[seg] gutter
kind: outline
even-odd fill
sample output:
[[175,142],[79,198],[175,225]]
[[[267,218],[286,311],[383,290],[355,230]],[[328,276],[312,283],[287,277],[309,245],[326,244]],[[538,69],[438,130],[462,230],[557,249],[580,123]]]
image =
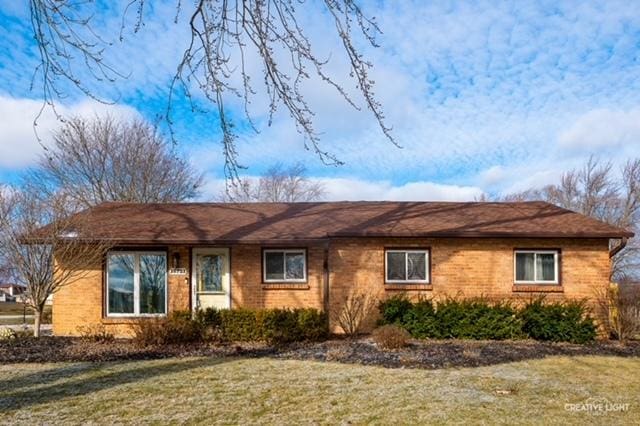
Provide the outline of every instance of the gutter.
[[623,237],[620,239],[620,243],[611,249],[609,251],[609,258],[612,258],[618,253],[626,247],[628,241],[628,237]]

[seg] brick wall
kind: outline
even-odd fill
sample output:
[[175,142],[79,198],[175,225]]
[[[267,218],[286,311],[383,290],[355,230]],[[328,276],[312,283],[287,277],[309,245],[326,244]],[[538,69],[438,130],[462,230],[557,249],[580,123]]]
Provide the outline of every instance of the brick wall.
[[[101,264],[95,265],[88,265],[80,278],[72,283],[61,288],[54,296],[52,311],[53,333],[57,335],[76,335],[80,333],[78,327],[103,324],[112,333],[119,336],[130,336],[132,320],[125,318],[105,318],[105,302],[103,282],[103,268]],[[190,295],[189,274],[185,275],[168,275],[167,280],[167,305],[169,311],[190,309]],[[171,265],[173,253],[178,252],[181,258],[181,266],[188,266],[190,249],[185,246],[171,246],[167,253],[167,260],[170,267]]]
[[[513,248],[561,248],[561,287],[554,287],[555,292],[546,294],[550,300],[594,298],[599,290],[608,286],[610,264],[608,256],[608,241],[603,239],[592,240],[564,239],[433,239],[415,240],[371,239],[341,239],[331,241],[329,248],[329,303],[332,310],[339,310],[348,294],[353,291],[365,291],[377,299],[384,299],[403,290],[412,298],[453,296],[524,300],[537,296],[539,288],[514,288],[513,271]],[[262,279],[262,247],[255,245],[237,245],[231,247],[231,285],[232,307],[270,308],[293,307],[323,308],[323,277],[324,245],[307,246],[308,260],[308,282],[303,284],[263,284]],[[78,334],[78,326],[104,324],[115,335],[128,335],[131,331],[130,319],[104,318],[103,311],[104,296],[102,265],[88,265],[83,278],[60,290],[54,297],[53,312],[53,331],[59,335]],[[384,247],[402,247],[431,248],[431,284],[426,286],[389,286],[384,283]],[[168,311],[190,309],[190,283],[188,275],[168,276]],[[174,251],[180,253],[181,267],[190,268],[190,249],[185,246],[170,246],[167,260],[171,266]],[[375,323],[375,311],[366,322],[369,328]]]
[[309,307],[323,309],[323,273],[324,251],[323,246],[307,246],[307,283],[262,283],[262,247],[254,245],[239,245],[231,247],[231,266],[232,276],[231,283],[232,307],[266,308]]
[[[608,241],[604,239],[442,239],[403,240],[383,239],[344,239],[331,241],[329,261],[331,266],[329,291],[331,310],[339,310],[350,292],[364,291],[381,301],[402,291],[415,300],[421,297],[435,298],[452,297],[483,297],[496,300],[507,299],[522,301],[544,294],[548,300],[577,299],[595,299],[598,293],[609,284],[610,261],[608,254]],[[561,249],[561,286],[527,287],[514,286],[514,248],[552,248]],[[384,248],[400,247],[431,248],[431,283],[427,285],[385,285],[384,270]],[[366,328],[371,329],[378,314],[374,312],[365,324]]]

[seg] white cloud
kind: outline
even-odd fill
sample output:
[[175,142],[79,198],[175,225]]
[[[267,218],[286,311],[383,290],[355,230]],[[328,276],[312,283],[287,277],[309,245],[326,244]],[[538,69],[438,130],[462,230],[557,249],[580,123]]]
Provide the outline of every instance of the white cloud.
[[581,116],[568,128],[560,133],[558,140],[561,147],[571,150],[585,150],[594,151],[611,149],[631,145],[640,146],[640,109],[633,109],[626,111],[618,111],[607,109],[595,109]]
[[[261,83],[259,62],[254,55],[248,58],[255,89],[260,92],[252,105],[261,131],[259,135],[241,132],[238,145],[241,163],[251,167],[247,172],[255,175],[271,163],[303,161],[313,176],[330,177],[359,189],[335,187],[335,199],[405,198],[415,195],[467,197],[468,189],[513,190],[549,183],[565,170],[580,165],[592,150],[603,154],[605,160],[639,155],[640,91],[637,39],[640,17],[633,2],[614,0],[596,4],[559,2],[551,10],[546,3],[498,3],[490,1],[444,3],[409,0],[401,2],[369,2],[362,7],[370,16],[376,16],[384,34],[378,39],[382,48],[364,50],[375,66],[370,75],[376,82],[376,91],[402,150],[394,148],[382,135],[367,111],[353,111],[327,85],[314,81],[301,87],[315,112],[316,129],[322,133],[322,148],[336,154],[347,165],[329,170],[303,148],[303,141],[285,111],[278,113],[271,129],[264,126],[265,96]],[[174,26],[175,5],[171,2],[146,9],[146,26],[134,36],[129,24],[124,44],[117,43],[107,51],[107,59],[130,77],[97,92],[113,99],[128,99],[149,117],[163,109],[162,97],[188,38],[185,22],[193,5],[187,5],[179,24]],[[215,115],[198,120],[186,113],[177,121],[183,146],[200,168],[220,178],[223,164]],[[0,45],[9,53],[5,60],[13,66],[0,69],[0,81],[12,83],[4,92],[23,94],[34,66],[35,51],[29,49],[31,34],[17,19],[11,28],[0,29]],[[357,93],[353,79],[349,79],[342,50],[325,15],[311,6],[298,9],[302,24],[322,58],[331,58],[327,69],[349,93]],[[120,24],[123,0],[97,26],[107,36]],[[38,149],[26,144],[25,159],[14,153],[12,163],[29,161],[29,150]],[[236,118],[242,105],[234,100],[228,106]],[[2,141],[0,167],[7,157]],[[32,137],[31,127],[27,125],[24,134]],[[0,115],[0,126],[8,125]]]
[[348,200],[354,201],[361,200],[419,201],[468,201],[473,200],[482,195],[482,191],[479,187],[451,185],[424,181],[409,182],[401,185],[395,185],[387,181],[370,181],[358,179],[342,178],[319,178],[320,182],[324,184],[327,190],[326,199],[331,201]]
[[[310,177],[310,179],[322,183],[326,191],[324,201],[472,201],[481,196],[483,192],[480,188],[472,186],[461,186],[422,181],[409,182],[401,185],[395,185],[388,181],[371,181],[354,178],[334,178]],[[208,201],[216,201],[223,192],[225,187],[224,180],[208,175],[202,191],[201,200]],[[244,176],[250,179],[259,179],[255,176]]]
[[[62,124],[50,108],[45,109],[37,124],[37,131],[41,141],[39,141],[34,132],[33,122],[42,107],[42,102],[38,100],[0,96],[0,168],[8,170],[16,170],[32,165],[42,151],[42,145],[47,146],[51,141],[51,132]],[[134,108],[121,105],[107,105],[92,101],[85,101],[72,105],[67,106],[57,105],[57,112],[63,116],[79,115],[84,116],[91,116],[96,114],[109,113],[117,117],[132,117],[138,114]]]

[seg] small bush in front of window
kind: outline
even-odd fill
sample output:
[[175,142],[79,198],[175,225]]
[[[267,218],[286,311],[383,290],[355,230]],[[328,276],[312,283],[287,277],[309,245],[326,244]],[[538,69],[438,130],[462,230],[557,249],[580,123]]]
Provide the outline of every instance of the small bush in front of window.
[[452,338],[486,340],[499,340],[519,338],[523,337],[521,324],[516,315],[516,310],[507,303],[494,303],[481,299],[466,299],[460,300],[448,299],[437,304],[437,308],[435,312],[435,320],[440,338]]
[[381,349],[390,350],[400,349],[407,346],[410,336],[409,332],[399,326],[390,324],[391,325],[384,325],[374,330],[372,334],[372,338],[374,341]]
[[301,308],[296,310],[298,326],[300,330],[302,340],[313,341],[318,341],[326,339],[329,334],[329,323],[328,316],[325,312],[310,308]]
[[517,313],[523,324],[523,331],[530,337],[537,340],[578,343],[585,343],[595,340],[597,327],[593,320],[588,314],[587,308],[583,302],[573,301],[558,303],[545,303],[541,297],[528,303]]
[[381,324],[401,324],[404,320],[404,316],[412,309],[413,305],[404,294],[399,294],[383,301],[379,303],[378,308],[381,315]]
[[145,319],[140,319],[134,322],[132,326],[133,336],[133,343],[140,347],[157,346],[165,344],[166,336],[166,319],[162,318],[143,318]]
[[175,311],[166,318],[142,318],[137,320],[133,325],[134,341],[137,345],[142,347],[151,346],[158,346],[170,344],[184,344],[197,343],[202,341],[203,329],[201,324],[193,319],[190,311]]
[[298,322],[296,311],[285,309],[271,309],[258,312],[258,319],[260,323],[262,331],[262,338],[268,343],[278,345],[292,342],[302,340],[302,334]]
[[402,325],[413,337],[422,339],[429,338],[441,337],[440,326],[436,317],[434,303],[430,300],[423,300],[411,305],[409,309],[406,309],[400,321],[394,321],[394,323]]
[[220,312],[222,336],[224,340],[228,341],[249,342],[262,340],[262,330],[257,317],[258,310],[242,308],[241,309],[221,310]]
[[97,324],[99,325],[78,326],[77,330],[82,340],[90,342],[103,343],[108,343],[114,341],[114,335],[108,331],[104,324]]

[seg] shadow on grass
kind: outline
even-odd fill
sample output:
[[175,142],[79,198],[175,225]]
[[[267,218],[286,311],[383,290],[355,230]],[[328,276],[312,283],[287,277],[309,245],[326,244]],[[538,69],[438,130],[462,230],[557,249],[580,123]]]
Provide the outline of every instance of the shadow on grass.
[[[127,366],[110,363],[109,368],[118,368],[120,370],[101,374],[101,371],[107,367],[103,364],[85,364],[81,367],[75,368],[63,367],[38,373],[34,373],[18,378],[0,382],[0,411],[21,409],[36,405],[52,402],[67,398],[85,395],[122,385],[136,382],[155,377],[182,372],[189,370],[221,364],[233,358],[199,358],[191,360],[178,360],[158,365],[140,367],[136,366],[136,362],[129,363]],[[18,386],[17,382],[25,382],[21,387],[32,386],[33,388],[19,391],[15,391],[11,386]],[[52,383],[51,382],[64,378],[69,380],[62,383]],[[43,383],[50,383],[46,386],[33,387]],[[41,373],[40,380],[36,378]],[[76,376],[86,376],[75,379]]]

